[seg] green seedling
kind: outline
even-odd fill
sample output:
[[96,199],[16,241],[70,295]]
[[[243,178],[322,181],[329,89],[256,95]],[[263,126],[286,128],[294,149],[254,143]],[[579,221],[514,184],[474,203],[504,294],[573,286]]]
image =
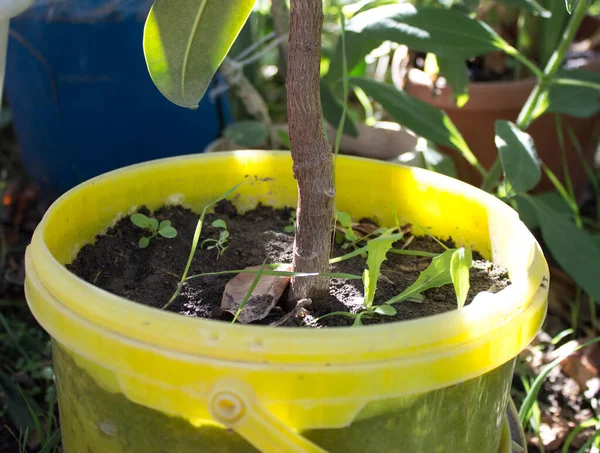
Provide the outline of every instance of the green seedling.
[[213,221],[211,225],[215,228],[221,229],[218,239],[210,238],[204,240],[201,244],[201,248],[204,248],[204,244],[213,244],[206,247],[206,250],[217,249],[218,251],[218,255],[221,256],[225,251],[228,247],[227,242],[230,235],[227,229],[226,221],[218,219]]
[[[449,249],[440,254],[433,256],[431,264],[421,273],[415,282],[398,295],[377,306],[374,303],[378,280],[381,275],[381,266],[387,258],[387,253],[406,252],[392,247],[395,242],[403,238],[397,227],[389,229],[378,238],[369,240],[366,246],[341,257],[333,259],[329,262],[338,262],[358,255],[366,249],[368,255],[367,260],[367,266],[362,277],[365,295],[363,303],[364,310],[357,313],[339,312],[330,313],[313,321],[313,323],[327,316],[338,315],[354,318],[354,325],[362,325],[362,319],[372,317],[376,314],[387,316],[393,316],[397,313],[393,305],[409,300],[419,302],[424,300],[423,292],[429,289],[443,286],[452,283],[455,289],[459,310],[464,306],[470,286],[469,277],[469,270],[472,265],[472,252],[467,248]],[[422,255],[426,252],[418,252]]]
[[345,232],[342,241],[345,240],[352,244],[358,242],[359,238],[355,233],[352,228],[352,222],[351,217],[348,213],[338,211],[336,212],[337,220],[344,229],[345,227]]
[[284,227],[284,232],[292,234],[295,233],[296,229],[296,213],[297,212],[293,211],[290,213],[290,217],[288,221],[288,225]]
[[162,237],[171,239],[177,237],[177,232],[175,228],[171,226],[171,221],[165,220],[159,223],[157,219],[148,217],[146,215],[139,213],[134,213],[130,218],[133,224],[147,231],[151,236],[144,236],[140,238],[138,244],[139,248],[147,248],[151,239],[158,237]]

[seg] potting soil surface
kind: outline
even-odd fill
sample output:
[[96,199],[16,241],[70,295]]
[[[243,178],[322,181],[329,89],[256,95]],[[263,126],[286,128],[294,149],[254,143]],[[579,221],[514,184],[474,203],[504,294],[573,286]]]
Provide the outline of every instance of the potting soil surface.
[[[139,211],[160,221],[169,219],[178,234],[174,239],[153,238],[147,248],[139,248],[138,241],[147,232],[132,223],[128,216],[120,220],[104,234],[98,236],[95,243],[84,246],[72,264],[67,266],[72,272],[89,282],[110,292],[136,302],[159,308],[167,303],[175,291],[186,264],[199,215],[181,206],[165,206],[153,213],[144,208]],[[214,220],[223,219],[230,234],[225,251],[221,255],[216,248],[207,251],[208,243],[197,249],[188,276],[211,272],[243,269],[250,266],[260,266],[266,258],[268,263],[292,263],[293,233],[284,232],[285,227],[289,225],[293,209],[274,209],[260,205],[241,216],[230,202],[221,202],[212,214],[206,216],[199,245],[207,238],[217,239],[221,230],[210,226]],[[314,319],[333,312],[356,312],[360,310],[363,298],[363,285],[361,280],[331,279],[329,297],[312,301],[302,316],[291,317],[282,325],[287,327],[300,326],[312,321],[313,327],[350,326],[353,322],[352,318],[339,315],[329,316],[314,323]],[[195,278],[185,283],[177,298],[167,310],[187,316],[232,322],[233,315],[221,311],[221,301],[225,286],[236,274]],[[420,272],[431,262],[431,258],[387,253],[387,260],[383,263],[375,297],[375,305],[379,304],[397,295],[416,280]],[[438,288],[426,290],[422,302],[407,301],[393,305],[398,313],[394,316],[376,316],[371,319],[363,319],[364,324],[398,321],[423,317],[456,309],[457,301],[453,286],[449,284]],[[497,292],[510,284],[506,270],[485,260],[475,251],[474,264],[470,271],[470,287],[467,304],[481,291]],[[412,237],[409,231],[394,248],[442,253],[445,249],[429,236]],[[341,272],[361,276],[367,262],[361,255],[332,265],[332,272]],[[286,313],[281,302],[263,319],[255,323],[270,324],[279,321]],[[333,257],[345,255],[354,249],[335,242]],[[446,246],[453,246],[452,238],[444,238]],[[360,222],[366,227],[373,222],[364,219]],[[287,289],[280,300],[287,301]]]

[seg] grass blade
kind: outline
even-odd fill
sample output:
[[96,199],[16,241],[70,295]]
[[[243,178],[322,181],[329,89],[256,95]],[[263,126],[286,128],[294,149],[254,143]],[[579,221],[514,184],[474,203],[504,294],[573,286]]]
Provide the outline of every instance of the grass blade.
[[267,259],[265,258],[253,281],[236,313],[231,323],[235,325],[235,323],[252,294],[258,283],[264,271]]
[[537,401],[537,396],[545,380],[553,369],[562,362],[562,361],[573,353],[587,346],[600,342],[600,336],[594,339],[580,345],[573,350],[559,357],[544,367],[540,372],[533,382],[530,389],[525,398],[519,411],[519,416],[521,423],[525,426],[531,415],[532,408]]
[[194,233],[191,249],[185,269],[177,288],[171,299],[161,308],[164,310],[168,308],[172,304],[179,294],[185,281],[198,246],[199,239],[201,234],[205,215],[210,207],[225,199],[233,193],[241,186],[249,182],[249,180],[247,180],[237,184],[213,201],[204,207],[202,211]]
[[60,429],[57,429],[48,440],[42,448],[39,453],[48,453],[52,452],[55,447],[57,447],[61,440],[61,433]]

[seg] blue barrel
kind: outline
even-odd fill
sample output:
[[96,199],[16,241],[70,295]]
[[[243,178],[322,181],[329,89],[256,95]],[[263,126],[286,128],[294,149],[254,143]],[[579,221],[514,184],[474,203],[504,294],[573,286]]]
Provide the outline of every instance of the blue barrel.
[[11,20],[5,87],[7,101],[12,111],[13,123],[20,147],[22,160],[30,176],[46,195],[55,196],[92,177],[117,168],[157,158],[202,152],[206,145],[219,136],[222,130],[230,120],[230,110],[224,95],[215,97],[206,95],[197,110],[189,110],[170,104],[155,87],[147,71],[142,47],[144,22],[151,3],[147,0],[38,0],[31,9]]

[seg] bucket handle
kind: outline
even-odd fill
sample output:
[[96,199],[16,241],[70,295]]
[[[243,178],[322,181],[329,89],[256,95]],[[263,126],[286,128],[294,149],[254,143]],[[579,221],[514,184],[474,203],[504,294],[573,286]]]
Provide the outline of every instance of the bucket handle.
[[214,420],[235,431],[260,451],[264,453],[327,453],[327,452],[280,421],[257,400],[251,387],[243,382],[228,380],[222,380],[214,387],[209,400],[208,409]]

